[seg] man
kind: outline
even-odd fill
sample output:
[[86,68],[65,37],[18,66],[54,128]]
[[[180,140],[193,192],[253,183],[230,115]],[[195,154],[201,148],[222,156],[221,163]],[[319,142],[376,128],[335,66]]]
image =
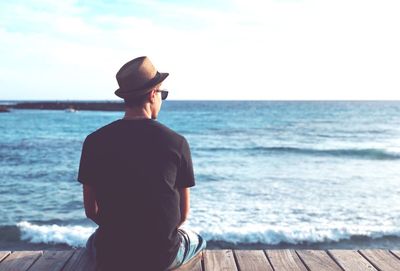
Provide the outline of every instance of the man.
[[148,57],[139,57],[128,62],[119,70],[116,76],[120,88],[114,93],[125,100],[125,116],[101,128],[87,136],[83,145],[78,177],[79,182],[83,183],[83,191],[85,214],[100,226],[87,242],[87,248],[94,257],[100,270],[163,270],[176,268],[196,257],[206,244],[202,237],[192,231],[180,229],[181,224],[188,218],[190,197],[189,188],[195,185],[191,156],[189,146],[184,137],[156,121],[162,102],[167,97],[168,92],[159,88],[169,73],[158,73]]

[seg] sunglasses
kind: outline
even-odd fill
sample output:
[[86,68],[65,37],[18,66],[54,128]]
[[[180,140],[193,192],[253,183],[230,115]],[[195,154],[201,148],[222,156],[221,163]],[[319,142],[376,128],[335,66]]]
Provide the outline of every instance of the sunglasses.
[[168,91],[166,90],[158,90],[156,91],[161,93],[161,97],[163,101],[164,100],[166,99],[168,95]]

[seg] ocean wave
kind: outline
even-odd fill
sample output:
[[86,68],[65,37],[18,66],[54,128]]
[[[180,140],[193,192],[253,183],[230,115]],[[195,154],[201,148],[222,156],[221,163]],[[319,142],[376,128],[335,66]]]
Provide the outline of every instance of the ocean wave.
[[[359,226],[355,225],[343,226],[335,226],[319,228],[313,226],[307,227],[297,227],[293,228],[282,226],[267,226],[247,228],[249,227],[228,228],[221,230],[211,228],[206,230],[194,227],[192,228],[200,233],[207,241],[214,242],[223,242],[237,245],[244,244],[253,244],[278,245],[283,243],[295,245],[304,244],[314,244],[339,242],[356,238],[372,239],[391,237],[400,238],[400,230],[395,227],[369,226]],[[75,225],[65,226],[55,225],[38,225],[24,221],[17,224],[17,227],[10,231],[10,226],[0,226],[0,235],[18,230],[22,241],[27,241],[33,243],[58,244],[66,244],[73,247],[81,247],[85,246],[86,241],[91,234],[95,231],[95,227]],[[5,240],[4,236],[0,240]],[[6,227],[6,231],[2,230]]]
[[95,231],[95,227],[82,226],[78,225],[62,226],[56,224],[48,225],[39,225],[33,224],[23,221],[17,224],[17,226],[21,233],[21,240],[26,241],[33,243],[42,243],[55,244],[59,243],[66,244],[73,247],[83,247],[91,234]]
[[251,228],[238,228],[224,229],[224,231],[215,230],[207,231],[198,230],[204,238],[210,241],[222,242],[227,242],[235,244],[254,244],[277,245],[283,243],[296,245],[301,244],[312,244],[338,242],[356,237],[364,237],[372,239],[387,237],[400,237],[400,229],[393,227],[361,226],[354,225],[350,226],[336,226],[319,228],[314,226],[306,227],[296,227],[296,229],[290,227],[278,226],[268,226],[257,229]]
[[323,156],[327,156],[336,157],[365,159],[376,160],[400,160],[400,153],[395,152],[391,152],[383,149],[375,149],[371,148],[365,149],[319,149],[306,148],[286,147],[263,147],[241,148],[231,148],[218,147],[214,148],[198,148],[197,150],[201,151],[216,152],[241,152],[255,154],[253,153],[272,154],[293,154],[304,155]]

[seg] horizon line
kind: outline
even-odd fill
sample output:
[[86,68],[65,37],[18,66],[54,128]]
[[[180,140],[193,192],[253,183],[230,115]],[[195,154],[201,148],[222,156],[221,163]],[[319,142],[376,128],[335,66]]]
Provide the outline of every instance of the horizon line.
[[[400,99],[314,99],[268,99],[169,99],[162,102],[170,102],[168,101],[177,102],[238,102],[242,101],[255,102],[317,102],[400,102]],[[20,99],[0,99],[0,103],[3,102],[110,102],[123,103],[123,100],[109,99],[93,99],[89,100],[81,99],[28,99],[24,100]]]

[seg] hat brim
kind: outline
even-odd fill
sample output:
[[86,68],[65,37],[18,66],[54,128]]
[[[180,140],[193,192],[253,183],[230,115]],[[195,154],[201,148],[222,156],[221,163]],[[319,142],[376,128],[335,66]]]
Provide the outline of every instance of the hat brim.
[[132,90],[128,90],[119,88],[114,92],[116,96],[117,96],[124,99],[127,98],[133,98],[138,97],[147,93],[151,91],[153,87],[161,83],[168,77],[169,73],[160,73],[158,72],[155,77],[151,80],[144,86],[138,89]]

